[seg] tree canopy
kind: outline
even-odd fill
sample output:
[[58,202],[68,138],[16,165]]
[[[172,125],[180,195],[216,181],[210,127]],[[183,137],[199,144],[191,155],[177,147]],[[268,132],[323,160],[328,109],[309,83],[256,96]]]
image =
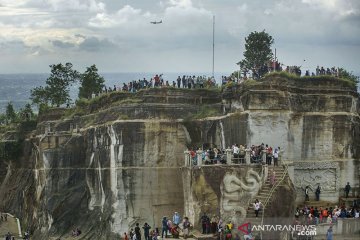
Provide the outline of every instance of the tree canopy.
[[10,123],[15,122],[15,121],[17,117],[17,115],[15,111],[12,103],[10,102],[9,102],[6,108],[6,119],[8,123]]
[[104,78],[98,74],[98,70],[95,64],[86,69],[85,73],[81,74],[80,81],[81,85],[79,89],[79,95],[78,93],[79,98],[91,98],[91,97],[93,93],[95,94],[100,92],[104,86],[104,82],[105,82]]
[[355,83],[357,85],[359,81],[359,76],[354,75],[353,73],[348,71],[343,68],[339,68],[339,77],[345,79],[350,80],[350,81]]
[[24,108],[20,109],[20,110],[19,114],[22,119],[23,120],[27,121],[32,119],[34,116],[34,114],[30,104],[28,103],[27,103]]
[[70,85],[79,79],[79,73],[75,70],[72,69],[73,64],[69,63],[64,64],[58,63],[60,64],[56,64],[50,65],[51,73],[49,77],[47,78],[45,87],[40,86],[35,88],[31,90],[31,98],[34,103],[39,105],[43,104],[47,104],[49,103],[53,106],[59,106],[66,103],[70,103],[71,99],[70,100],[69,89]]
[[250,33],[245,39],[245,46],[244,59],[239,62],[241,68],[243,72],[247,72],[251,70],[256,78],[259,78],[264,75],[267,71],[267,64],[272,58],[272,53],[271,46],[274,42],[274,39],[267,33],[263,30],[262,32],[257,32],[255,31]]

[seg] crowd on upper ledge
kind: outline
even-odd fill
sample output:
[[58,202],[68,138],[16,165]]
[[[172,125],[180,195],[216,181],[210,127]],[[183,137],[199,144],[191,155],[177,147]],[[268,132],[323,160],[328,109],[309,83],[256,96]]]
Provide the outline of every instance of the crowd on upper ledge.
[[[178,76],[176,80],[164,80],[163,74],[156,74],[155,76],[149,79],[143,78],[144,79],[134,80],[123,84],[122,86],[118,85],[114,85],[113,87],[105,86],[100,93],[96,94],[94,92],[93,97],[100,94],[105,93],[118,91],[129,92],[134,93],[142,89],[153,88],[163,88],[168,87],[190,89],[204,88],[215,87],[219,87],[214,77],[208,77],[204,75],[194,76],[188,75]],[[269,73],[275,71],[282,71],[301,76],[302,72],[299,66],[286,66],[284,69],[278,61],[272,61],[262,70]],[[306,69],[305,76],[312,76],[329,75],[337,77],[339,76],[339,68],[334,67],[330,68],[326,68],[317,66],[316,73],[312,72],[311,75],[309,70]],[[224,76],[221,77],[221,85],[225,85],[230,82],[239,84],[245,80],[254,78],[248,74],[242,73],[243,76],[238,75]]]
[[125,83],[121,86],[105,87],[101,93],[106,92],[104,93],[116,91],[132,92],[136,92],[142,89],[153,88],[173,87],[174,88],[185,88],[189,89],[200,88],[207,88],[216,86],[216,82],[214,78],[205,76],[206,75],[200,76],[185,76],[187,75],[180,76],[174,81],[170,82],[163,79],[163,74],[157,74],[149,80],[145,78],[137,80],[134,80],[128,83]]

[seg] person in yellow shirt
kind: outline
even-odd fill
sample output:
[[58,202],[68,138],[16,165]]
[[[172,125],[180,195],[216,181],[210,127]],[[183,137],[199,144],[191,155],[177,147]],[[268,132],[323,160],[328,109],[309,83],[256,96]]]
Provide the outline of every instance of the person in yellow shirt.
[[231,222],[230,220],[229,223],[225,225],[228,226],[229,230],[232,230],[233,226],[233,224]]

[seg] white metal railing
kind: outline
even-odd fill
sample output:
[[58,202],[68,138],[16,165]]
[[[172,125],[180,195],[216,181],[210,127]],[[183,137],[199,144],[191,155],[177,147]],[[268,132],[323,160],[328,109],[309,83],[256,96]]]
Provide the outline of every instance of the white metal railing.
[[192,158],[191,153],[192,152],[188,150],[184,151],[184,163],[185,167],[191,167],[195,165],[197,166],[201,166],[205,164],[214,165],[218,163],[227,164],[227,165],[240,164],[249,164],[256,163],[258,164],[263,162],[262,158],[261,157],[259,161],[253,161],[251,157],[251,153],[250,149],[246,149],[245,148],[244,153],[237,155],[239,156],[234,156],[232,149],[226,149],[218,153],[217,153],[216,157],[212,158],[211,160],[209,156],[208,156],[204,158],[203,154],[204,152],[205,151],[200,149],[193,152],[194,156]]
[[[275,191],[284,180],[286,176],[288,173],[288,164],[284,161],[283,160],[284,171],[282,175],[278,181],[272,187],[268,195],[263,204],[262,216],[261,221],[261,225],[263,225],[264,221],[265,211],[266,207],[271,199],[273,194]],[[262,232],[260,232],[260,236],[262,240]]]

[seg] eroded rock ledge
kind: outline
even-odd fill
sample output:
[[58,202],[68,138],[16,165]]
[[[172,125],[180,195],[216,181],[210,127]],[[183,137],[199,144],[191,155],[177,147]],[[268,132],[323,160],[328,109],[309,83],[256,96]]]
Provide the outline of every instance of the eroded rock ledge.
[[[183,169],[185,148],[212,144],[225,149],[235,143],[246,144],[259,144],[263,142],[282,149],[282,160],[289,164],[289,174],[295,186],[293,190],[291,181],[274,199],[274,207],[283,192],[292,192],[287,200],[303,201],[302,186],[307,185],[314,186],[320,183],[323,188],[321,198],[336,203],[343,192],[342,188],[348,181],[352,183],[354,194],[358,194],[360,137],[359,96],[355,88],[346,82],[319,78],[295,81],[280,75],[266,79],[262,82],[246,82],[242,85],[222,90],[151,89],[134,94],[124,93],[112,93],[82,104],[73,110],[55,109],[41,116],[36,129],[23,135],[20,144],[15,134],[3,135],[2,142],[11,139],[6,145],[19,144],[18,155],[3,157],[0,163],[0,209],[14,214],[21,219],[23,227],[29,228],[37,239],[47,239],[51,236],[65,236],[76,226],[82,229],[84,239],[113,239],[125,231],[136,222],[147,222],[153,226],[160,226],[162,215],[171,216],[174,211],[189,214],[197,223],[198,213],[190,212],[191,206],[199,205],[201,210],[209,208],[209,213],[224,213],[223,183],[232,174],[242,181],[252,171],[257,172],[261,180],[261,170],[254,166],[234,167],[230,166],[206,167],[199,169]],[[290,203],[283,217],[292,216],[292,207]],[[275,211],[268,216],[277,216]]]

